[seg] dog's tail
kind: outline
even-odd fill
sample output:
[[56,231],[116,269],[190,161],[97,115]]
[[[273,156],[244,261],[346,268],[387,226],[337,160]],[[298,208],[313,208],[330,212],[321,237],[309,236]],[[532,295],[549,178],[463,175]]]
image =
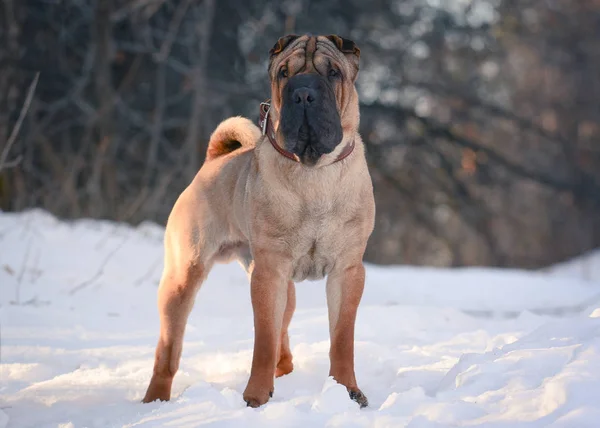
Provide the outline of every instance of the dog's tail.
[[261,131],[253,122],[246,118],[238,116],[229,118],[219,124],[211,136],[208,146],[206,157],[206,161],[208,161],[227,154],[241,148],[254,147],[261,136]]

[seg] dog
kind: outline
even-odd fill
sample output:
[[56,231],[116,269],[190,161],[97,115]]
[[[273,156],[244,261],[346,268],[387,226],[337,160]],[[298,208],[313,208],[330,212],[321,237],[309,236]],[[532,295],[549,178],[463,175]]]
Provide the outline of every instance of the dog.
[[288,329],[295,307],[295,282],[327,278],[326,287],[330,336],[330,376],[347,388],[350,397],[364,408],[369,402],[357,385],[354,369],[354,337],[355,321],[365,282],[364,252],[374,226],[375,208],[372,183],[366,161],[363,143],[359,134],[359,102],[355,83],[359,69],[360,49],[351,41],[338,36],[289,35],[279,39],[271,50],[268,70],[271,84],[271,100],[261,105],[260,127],[243,117],[232,117],[220,123],[210,138],[205,162],[191,183],[178,198],[168,219],[164,238],[165,260],[158,295],[160,330],[152,377],[143,401],[170,400],[172,382],[179,366],[186,322],[198,291],[214,263],[225,263],[238,259],[250,276],[255,338],[250,378],[242,397],[248,406],[257,407],[266,403],[274,393],[274,378],[291,373],[293,368]]

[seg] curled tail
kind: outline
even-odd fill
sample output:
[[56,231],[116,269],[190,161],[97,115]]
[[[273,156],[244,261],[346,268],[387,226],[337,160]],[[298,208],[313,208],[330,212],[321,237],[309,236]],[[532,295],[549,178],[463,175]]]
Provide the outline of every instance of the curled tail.
[[256,143],[261,137],[261,131],[253,122],[246,118],[238,116],[229,118],[219,124],[211,136],[208,146],[206,157],[206,161],[208,161],[227,154],[241,148],[250,147],[254,147]]

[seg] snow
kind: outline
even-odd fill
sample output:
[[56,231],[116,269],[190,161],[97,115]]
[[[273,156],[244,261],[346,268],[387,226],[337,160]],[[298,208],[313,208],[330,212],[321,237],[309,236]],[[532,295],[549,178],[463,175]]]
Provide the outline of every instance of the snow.
[[591,281],[600,282],[600,250],[596,250],[587,253],[576,258],[576,259],[557,264],[546,269],[545,271],[556,275],[573,277],[574,276]]
[[289,330],[295,371],[275,381],[275,395],[268,404],[258,409],[246,408],[241,395],[249,374],[253,343],[252,314],[246,275],[237,264],[215,266],[200,293],[188,324],[180,371],[175,379],[172,402],[140,404],[151,373],[158,328],[156,290],[162,267],[162,227],[147,223],[135,228],[109,222],[83,220],[70,223],[59,221],[43,211],[35,210],[16,214],[0,213],[0,320],[1,326],[0,427],[257,427],[444,427],[453,426],[502,427],[597,427],[600,416],[600,253],[538,272],[485,269],[441,269],[367,266],[367,283],[356,326],[356,369],[359,386],[369,399],[370,407],[361,411],[342,387],[328,377],[328,331],[324,282],[304,282],[297,285],[297,310]]

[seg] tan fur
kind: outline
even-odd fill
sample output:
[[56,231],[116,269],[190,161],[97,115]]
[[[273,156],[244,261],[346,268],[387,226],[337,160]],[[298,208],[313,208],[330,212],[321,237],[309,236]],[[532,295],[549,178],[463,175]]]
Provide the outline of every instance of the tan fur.
[[208,146],[206,157],[206,161],[208,161],[231,152],[237,149],[236,142],[243,148],[253,148],[261,137],[261,132],[249,119],[239,116],[229,118],[220,123],[211,136]]
[[[282,83],[277,78],[277,69],[286,64],[291,75],[300,72],[322,73],[328,60],[334,63],[345,73],[345,78],[335,89],[343,131],[343,140],[332,153],[323,156],[315,167],[308,167],[281,156],[261,134],[259,129],[245,118],[230,118],[218,126],[209,143],[207,160],[193,181],[178,199],[168,220],[165,236],[165,266],[159,290],[159,306],[161,328],[153,375],[143,402],[169,399],[172,380],[178,368],[186,321],[201,283],[214,263],[238,259],[248,271],[251,279],[251,295],[254,313],[255,341],[251,375],[243,396],[248,405],[255,407],[266,403],[273,391],[274,377],[289,373],[293,368],[287,329],[295,307],[294,282],[328,276],[327,287],[331,341],[331,375],[348,389],[355,400],[366,406],[366,399],[357,386],[354,371],[354,324],[364,285],[364,270],[362,259],[368,239],[373,229],[375,209],[371,181],[365,160],[363,143],[358,133],[358,98],[354,83],[356,76],[356,65],[327,38],[303,36],[295,40],[273,58],[270,67],[272,86],[272,118],[275,130],[278,126]],[[344,146],[353,140],[357,147],[344,161],[333,163]],[[240,141],[242,148],[230,151],[228,141]]]

